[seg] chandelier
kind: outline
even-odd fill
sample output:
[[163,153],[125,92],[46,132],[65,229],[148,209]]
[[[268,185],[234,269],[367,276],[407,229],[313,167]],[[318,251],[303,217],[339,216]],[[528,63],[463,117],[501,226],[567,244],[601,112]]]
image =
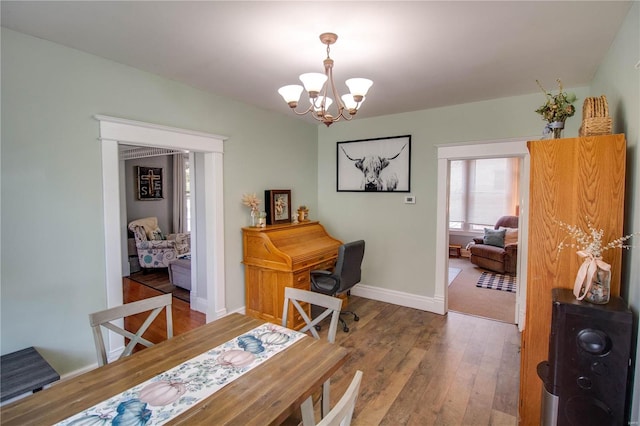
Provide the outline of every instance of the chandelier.
[[[325,73],[306,73],[299,76],[309,97],[310,106],[305,111],[295,111],[303,88],[299,85],[289,85],[281,87],[278,91],[293,111],[298,115],[312,114],[315,119],[324,123],[327,127],[343,118],[347,120],[351,120],[364,101],[367,92],[374,82],[364,78],[350,78],[345,82],[351,93],[340,97],[334,83],[332,70],[334,61],[330,57],[330,46],[336,42],[338,36],[333,33],[324,33],[319,36],[322,43],[327,45],[327,58],[323,61]],[[328,110],[333,103],[333,110]],[[328,94],[334,98],[329,97]]]

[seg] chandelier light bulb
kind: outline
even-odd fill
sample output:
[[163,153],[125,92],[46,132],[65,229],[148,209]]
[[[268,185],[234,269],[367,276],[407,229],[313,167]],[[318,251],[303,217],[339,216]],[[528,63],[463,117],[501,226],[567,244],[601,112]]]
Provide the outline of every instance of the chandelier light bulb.
[[324,85],[327,80],[327,75],[320,73],[306,73],[299,76],[300,81],[302,82],[310,97],[314,98],[321,92]]
[[[328,32],[320,35],[320,40],[326,47],[327,55],[323,62],[324,73],[304,73],[298,77],[304,86],[292,85],[282,87],[278,91],[296,115],[304,115],[310,113],[312,117],[328,126],[341,119],[351,120],[364,101],[367,93],[373,83],[371,80],[363,78],[352,78],[345,82],[351,93],[340,97],[336,88],[333,77],[334,60],[330,58],[330,47],[337,41],[338,35]],[[302,90],[306,90],[308,94],[310,105],[306,110],[300,111],[295,110]],[[332,95],[336,101],[335,102],[327,95]],[[333,104],[333,109],[330,113],[329,108]]]
[[363,78],[352,78],[345,81],[345,83],[349,89],[351,94],[356,102],[361,102],[364,97],[373,83],[371,80]]
[[303,87],[299,85],[289,85],[279,88],[278,92],[288,104],[291,108],[295,108],[297,105],[301,94],[303,90]]
[[357,110],[362,104],[366,98],[367,97],[362,97],[361,101],[360,102],[356,102],[353,95],[349,94],[346,94],[341,97],[346,109],[348,110],[351,115],[354,115]]
[[310,99],[310,103],[312,104],[315,111],[318,112],[322,112],[323,110],[323,105],[322,107],[323,100],[325,100],[324,111],[328,110],[328,109],[333,102],[332,98],[321,96],[317,96],[316,98],[312,99]]

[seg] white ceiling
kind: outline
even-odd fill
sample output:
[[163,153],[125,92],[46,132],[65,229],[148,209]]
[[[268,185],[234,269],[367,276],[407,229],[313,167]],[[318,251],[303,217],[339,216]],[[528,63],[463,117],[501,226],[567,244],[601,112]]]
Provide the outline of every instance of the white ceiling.
[[567,88],[588,85],[632,5],[630,1],[421,1],[403,2],[255,1],[141,1],[131,2],[67,1],[2,1],[1,5],[1,24],[5,27],[97,55],[265,109],[291,114],[277,91],[280,86],[298,83],[297,76],[304,72],[322,72],[326,50],[317,37],[323,32],[335,32],[340,37],[330,52],[335,61],[334,74],[339,90],[346,92],[343,81],[350,77],[369,77],[374,83],[358,116],[369,117],[537,92],[536,78],[549,90],[555,89],[555,80],[560,77]]

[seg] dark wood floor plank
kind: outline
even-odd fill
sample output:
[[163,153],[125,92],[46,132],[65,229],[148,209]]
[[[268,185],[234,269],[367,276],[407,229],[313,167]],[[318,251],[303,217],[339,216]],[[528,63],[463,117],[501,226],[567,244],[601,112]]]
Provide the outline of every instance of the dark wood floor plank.
[[514,344],[510,342],[506,342],[503,349],[503,355],[500,362],[502,371],[498,378],[496,386],[496,393],[493,406],[493,409],[515,416],[517,415],[518,392],[513,391],[513,386],[519,386],[519,344]]
[[494,398],[497,379],[497,373],[494,368],[489,368],[485,365],[481,364],[477,372],[471,391],[468,403],[461,424],[468,425],[490,425],[491,413]]
[[[363,405],[371,405],[377,407],[384,405],[388,407],[404,385],[411,372],[406,370],[407,364],[412,365],[412,370],[420,362],[420,358],[416,358],[416,353],[425,353],[421,350],[415,350],[415,342],[420,331],[420,327],[406,327],[402,332],[398,334],[397,326],[387,328],[385,333],[379,333],[376,349],[383,356],[374,358],[368,353],[359,359],[354,359],[356,364],[364,362],[373,366],[371,372],[367,378],[367,383],[373,386],[367,386],[367,391],[360,396]],[[412,324],[417,315],[421,311],[406,309],[397,309],[387,319],[387,324]],[[336,387],[338,394],[342,394],[348,385],[348,381],[345,380]],[[381,395],[386,395],[386,399],[381,403]],[[389,400],[390,396],[393,395],[393,399]]]
[[356,424],[369,425],[375,425],[380,424],[388,411],[404,388],[425,355],[425,351],[421,349],[411,348],[406,354],[401,363],[398,363],[393,370],[389,372],[383,383],[376,383],[378,386],[373,393],[369,388],[368,397],[360,402],[360,408]]

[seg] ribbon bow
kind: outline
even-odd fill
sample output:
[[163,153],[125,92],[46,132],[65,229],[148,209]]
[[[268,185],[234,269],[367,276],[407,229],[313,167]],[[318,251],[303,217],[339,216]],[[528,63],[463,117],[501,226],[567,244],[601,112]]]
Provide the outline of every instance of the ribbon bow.
[[543,138],[547,138],[553,131],[555,129],[563,129],[564,127],[564,122],[560,121],[555,121],[553,122],[548,122],[546,126],[544,127],[543,132]]
[[[577,274],[574,286],[574,295],[578,300],[582,300],[590,290],[594,276],[599,268],[600,269],[609,272],[611,268],[611,266],[603,261],[600,257],[596,257],[591,253],[583,251],[578,251],[577,254],[582,258],[584,258],[584,262],[580,267]],[[584,285],[584,291],[581,296],[581,290]]]

